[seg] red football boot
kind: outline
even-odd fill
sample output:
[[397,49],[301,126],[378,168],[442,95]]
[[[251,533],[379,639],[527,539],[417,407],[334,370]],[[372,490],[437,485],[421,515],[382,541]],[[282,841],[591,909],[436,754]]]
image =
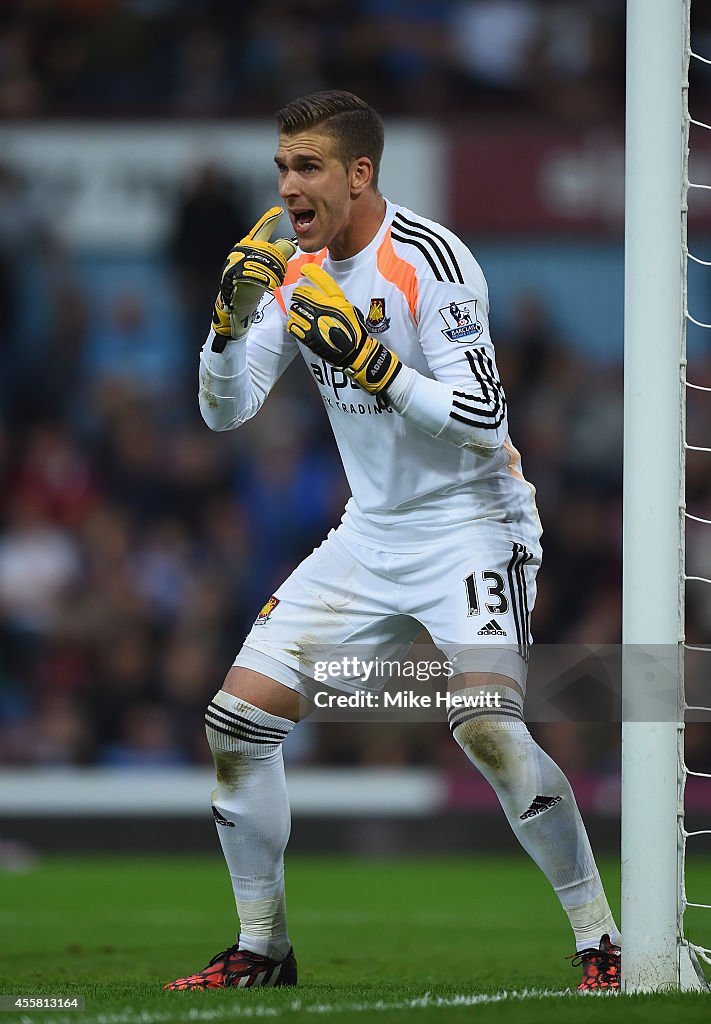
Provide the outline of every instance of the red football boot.
[[176,979],[163,987],[167,990],[193,990],[234,987],[272,987],[293,986],[297,985],[297,963],[292,949],[283,960],[276,960],[245,950],[239,950],[237,943],[233,946],[217,954],[202,971],[187,977]]
[[571,956],[572,966],[583,966],[583,978],[578,987],[579,992],[619,991],[621,987],[621,951],[620,947],[612,943],[608,934],[604,934],[601,939],[599,948],[589,948]]

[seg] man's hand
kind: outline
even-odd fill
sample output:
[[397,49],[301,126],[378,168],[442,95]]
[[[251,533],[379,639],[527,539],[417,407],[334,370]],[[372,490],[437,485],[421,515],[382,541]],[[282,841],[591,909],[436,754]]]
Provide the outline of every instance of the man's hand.
[[363,390],[371,394],[377,394],[384,391],[400,369],[401,363],[397,356],[381,343],[367,334],[362,313],[348,301],[339,286],[323,269],[313,264],[306,264],[301,271],[314,285],[301,285],[294,290],[286,330],[320,357],[335,366],[343,368]]
[[264,214],[253,228],[229,253],[222,270],[221,281],[213,315],[213,328],[217,336],[213,341],[212,351],[222,352],[228,339],[238,339],[244,336],[251,325],[254,314],[265,290],[274,290],[282,285],[287,268],[287,262],[296,250],[295,243],[283,238],[270,242],[270,237],[284,210],[278,207],[273,207]]

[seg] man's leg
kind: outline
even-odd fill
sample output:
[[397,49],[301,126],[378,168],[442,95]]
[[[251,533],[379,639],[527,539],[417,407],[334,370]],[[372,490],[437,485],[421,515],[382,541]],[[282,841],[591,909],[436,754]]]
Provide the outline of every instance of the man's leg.
[[[223,684],[206,711],[207,734],[217,768],[217,786],[212,796],[216,826],[231,875],[241,927],[238,945],[217,955],[204,971],[173,983],[168,988],[228,987],[295,983],[296,967],[289,943],[284,905],[283,855],[291,828],[281,744],[295,724],[313,710],[308,696],[323,687],[313,679],[317,662],[351,643],[366,651],[378,646],[387,653],[406,650],[420,627],[397,609],[397,587],[384,580],[382,554],[341,540],[336,530],[302,562],[263,607]],[[236,968],[251,959],[255,966],[238,975]]]
[[217,786],[212,795],[212,806],[218,834],[232,881],[240,924],[238,945],[217,955],[204,971],[165,986],[174,989],[296,984],[296,966],[288,935],[286,919],[283,858],[290,831],[290,815],[281,744],[296,723],[307,714],[311,706],[294,690],[250,668],[234,666],[228,673],[222,688],[212,699],[206,713],[206,732],[215,762]]
[[608,933],[613,943],[620,944],[620,935],[611,913],[582,819],[569,783],[561,770],[533,739],[523,719],[523,692],[518,682],[503,675],[488,673],[469,673],[452,679],[450,687],[452,693],[475,696],[482,691],[499,696],[500,707],[452,708],[448,715],[454,739],[495,790],[507,818],[519,842],[548,878],[569,918],[579,950],[597,948],[603,935]]
[[531,737],[523,716],[528,650],[531,643],[530,618],[536,598],[536,575],[541,558],[537,522],[514,524],[482,520],[453,531],[446,541],[424,552],[421,561],[412,561],[403,580],[408,591],[402,596],[456,671],[448,689],[476,697],[482,689],[500,697],[500,707],[473,706],[450,709],[449,719],[454,738],[493,787],[516,837],[551,883],[572,924],[578,951],[594,949],[598,964],[583,960],[584,974],[606,973],[619,984],[619,961],[599,948],[605,934],[617,945],[620,935],[612,918],[582,820],[569,783],[557,765]]
[[290,832],[290,814],[281,744],[298,720],[304,716],[303,700],[297,692],[270,678],[247,668],[235,666],[228,673],[222,689],[215,697],[206,714],[206,729],[216,768],[216,787],[211,797],[218,834],[231,877],[241,927],[239,947],[273,958],[282,959],[290,950],[286,923],[283,858]]

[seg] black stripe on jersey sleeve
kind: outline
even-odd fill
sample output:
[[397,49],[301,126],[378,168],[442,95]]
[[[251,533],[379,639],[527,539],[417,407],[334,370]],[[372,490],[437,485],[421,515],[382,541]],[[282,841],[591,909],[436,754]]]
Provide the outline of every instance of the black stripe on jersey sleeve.
[[496,421],[490,423],[475,419],[470,416],[460,415],[458,412],[450,411],[449,418],[468,425],[480,428],[496,430],[501,425],[504,420],[503,412]]
[[481,387],[486,388],[487,381],[492,386],[495,391],[502,392],[503,389],[494,369],[494,365],[492,359],[486,352],[484,348],[480,347],[473,350],[466,350],[465,355],[472,371]]
[[[394,220],[398,222],[398,227],[405,233],[412,233],[405,225],[412,229],[416,229],[418,233],[429,236],[433,241],[433,245],[438,248],[437,243],[441,244],[449,255],[454,272],[457,278],[456,282],[450,277],[453,283],[465,284],[464,279],[453,251],[446,238],[436,232],[431,228],[423,224],[413,221],[406,217],[399,211],[395,216]],[[440,256],[445,267],[447,262]]]
[[452,410],[459,410],[462,413],[473,416],[481,417],[481,419],[467,419],[466,416],[460,416],[453,411],[450,412],[450,417],[465,422],[488,429],[497,429],[503,421],[505,415],[504,410],[499,407],[489,410],[472,410],[470,406],[455,400],[452,404]]
[[[472,395],[466,392],[457,390],[453,391],[454,399],[450,418],[475,426],[491,429],[497,429],[504,420],[506,413],[506,402],[502,387],[494,372],[493,363],[482,349],[475,349],[473,354],[467,350],[466,355],[473,373],[481,389],[482,396]],[[468,418],[459,414],[454,409],[469,413]]]
[[412,245],[422,252],[434,274],[436,279],[440,282],[444,280],[439,269],[434,262],[430,253],[424,245],[412,238],[403,237],[397,234],[391,228],[391,236],[393,240],[403,243]]
[[480,387],[485,401],[490,405],[502,405],[505,410],[506,402],[502,385],[495,372],[493,362],[482,347],[471,351],[467,350],[465,354],[473,374]]

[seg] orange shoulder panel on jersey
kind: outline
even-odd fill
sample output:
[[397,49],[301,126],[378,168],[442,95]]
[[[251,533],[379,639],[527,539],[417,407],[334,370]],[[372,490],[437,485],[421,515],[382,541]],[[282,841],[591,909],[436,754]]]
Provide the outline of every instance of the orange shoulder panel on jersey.
[[[299,280],[302,275],[302,267],[306,264],[312,263],[321,266],[327,255],[327,249],[324,248],[318,252],[313,254],[305,253],[296,258],[291,260],[288,264],[287,270],[282,287],[294,284]],[[281,288],[275,290],[274,294],[277,301],[284,312],[287,312],[284,300],[281,293]]]
[[379,273],[387,280],[394,285],[404,294],[414,322],[417,323],[418,288],[417,270],[413,265],[396,254],[393,245],[391,235],[391,228],[388,229],[377,253],[377,265]]

